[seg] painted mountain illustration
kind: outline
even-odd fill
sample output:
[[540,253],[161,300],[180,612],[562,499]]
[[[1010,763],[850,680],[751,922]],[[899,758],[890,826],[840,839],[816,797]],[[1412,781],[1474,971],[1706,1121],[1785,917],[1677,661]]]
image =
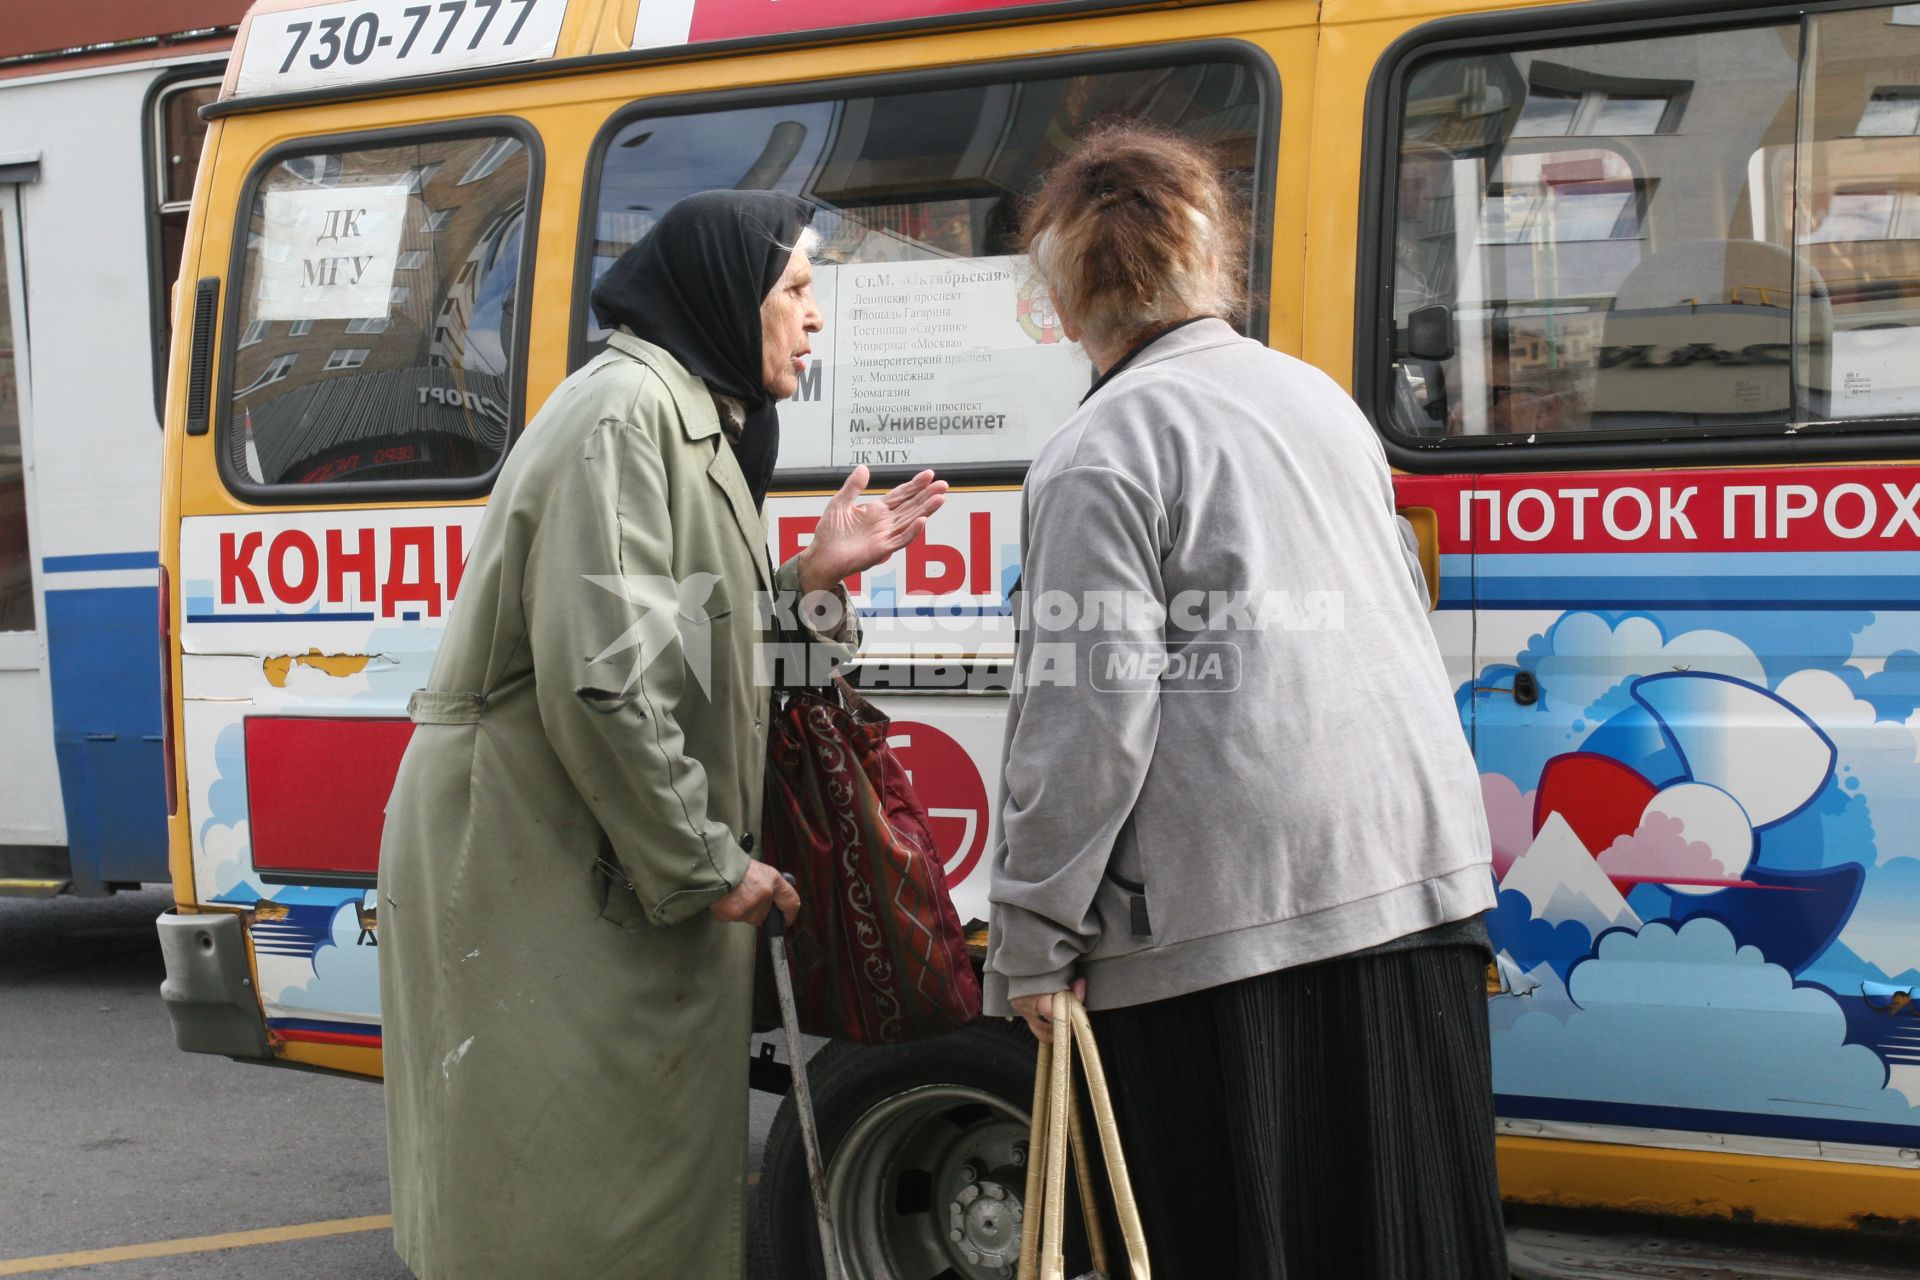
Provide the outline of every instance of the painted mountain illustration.
[[1609,928],[1622,927],[1638,930],[1642,922],[1603,868],[1559,812],[1549,812],[1528,849],[1513,862],[1500,882],[1500,888],[1520,891],[1532,905],[1534,918],[1557,922],[1569,919],[1581,923],[1595,936]]
[[[1598,932],[1593,912],[1637,929],[1641,917],[1622,918],[1591,880],[1596,872],[1626,907],[1624,895],[1634,892],[1645,917],[1681,921],[1703,915],[1722,921],[1740,944],[1759,947],[1770,961],[1797,975],[1834,941],[1857,901],[1865,874],[1858,863],[1810,870],[1766,866],[1765,833],[1809,805],[1831,778],[1836,752],[1831,740],[1801,710],[1767,689],[1721,674],[1671,672],[1636,679],[1630,694],[1657,726],[1684,770],[1678,777],[1648,778],[1626,763],[1592,751],[1568,753],[1546,762],[1535,797],[1536,838],[1526,858],[1545,848],[1560,883],[1530,888],[1548,873],[1543,866],[1514,881],[1517,860],[1501,887],[1524,889],[1539,916],[1579,920]],[[1559,868],[1574,847],[1590,851],[1592,869]],[[1555,892],[1567,895],[1558,907],[1550,899]]]

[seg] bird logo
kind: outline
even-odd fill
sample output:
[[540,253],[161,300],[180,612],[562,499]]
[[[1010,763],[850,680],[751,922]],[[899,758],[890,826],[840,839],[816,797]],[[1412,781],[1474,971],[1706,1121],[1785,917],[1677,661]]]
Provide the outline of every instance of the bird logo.
[[620,693],[630,693],[648,668],[677,643],[686,666],[704,694],[711,692],[711,619],[706,606],[721,578],[716,574],[700,572],[679,580],[660,575],[583,575],[587,582],[622,599],[635,610],[633,620],[624,632],[590,661],[597,665],[630,650],[635,654]]

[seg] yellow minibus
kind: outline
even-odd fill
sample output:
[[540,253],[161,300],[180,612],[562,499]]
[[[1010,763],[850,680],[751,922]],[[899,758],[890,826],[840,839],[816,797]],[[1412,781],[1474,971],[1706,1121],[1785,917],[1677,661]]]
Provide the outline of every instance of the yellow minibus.
[[[1140,117],[1208,143],[1250,216],[1248,333],[1339,377],[1374,421],[1438,584],[1432,622],[1479,765],[1499,890],[1489,1000],[1503,1190],[1513,1204],[1820,1231],[1823,1247],[1920,1231],[1920,345],[1920,5],[1870,1],[1608,0],[1552,5],[1454,0],[446,0],[262,0],[241,27],[207,129],[176,285],[160,535],[175,909],[161,918],[168,1005],[183,1049],[372,1076],[380,1071],[378,847],[383,805],[493,477],[542,398],[605,341],[586,302],[595,278],[681,196],[719,186],[787,190],[817,202],[825,334],[782,420],[783,456],[765,521],[776,556],[800,546],[848,468],[870,464],[876,486],[933,466],[956,487],[923,541],[854,585],[869,640],[856,676],[893,720],[893,742],[929,807],[962,920],[984,921],[1024,466],[1091,376],[1015,252],[1021,198],[1098,121]],[[910,1047],[825,1046],[810,1062],[844,1259],[869,1280],[1010,1276],[1025,1155],[1032,1045],[1000,1022]],[[754,1230],[771,1275],[806,1275],[812,1215],[790,1107],[768,1137]],[[1646,1247],[1645,1231],[1580,1235],[1514,1232],[1517,1273],[1595,1274]]]

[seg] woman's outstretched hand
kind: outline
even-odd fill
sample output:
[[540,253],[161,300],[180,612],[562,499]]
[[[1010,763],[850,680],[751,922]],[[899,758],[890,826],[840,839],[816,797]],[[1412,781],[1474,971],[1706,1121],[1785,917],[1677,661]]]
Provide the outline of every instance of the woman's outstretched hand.
[[801,553],[799,567],[802,593],[834,589],[848,575],[864,571],[881,563],[923,534],[927,519],[943,506],[949,486],[927,469],[877,499],[859,500],[868,480],[868,468],[858,465],[827,505],[808,547]]

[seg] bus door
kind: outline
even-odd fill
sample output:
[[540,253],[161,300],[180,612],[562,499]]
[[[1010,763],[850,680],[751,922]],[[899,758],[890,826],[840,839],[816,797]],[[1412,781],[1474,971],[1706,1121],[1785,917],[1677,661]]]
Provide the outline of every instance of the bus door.
[[[1881,459],[1920,455],[1920,97],[1906,69],[1920,56],[1920,15],[1895,6],[1577,35],[1508,18],[1477,44],[1403,45],[1393,79],[1383,282],[1390,277],[1395,346],[1374,389],[1399,464],[1469,473],[1438,511],[1442,549],[1472,556],[1474,638],[1469,700],[1500,894],[1491,922],[1503,992],[1491,1000],[1495,1086],[1504,1133],[1802,1157],[1896,1166],[1920,1130],[1920,696],[1920,467]],[[1807,1222],[1824,1210],[1781,1202],[1778,1213]]]
[[[249,159],[232,234],[242,246],[219,302],[221,373],[213,392],[212,431],[184,442],[188,491],[178,532],[184,793],[198,902],[246,916],[258,991],[273,1044],[286,1059],[361,1071],[377,1067],[378,1019],[376,869],[384,806],[412,727],[404,712],[411,691],[424,687],[482,510],[523,404],[538,136],[519,120],[495,118],[469,123],[392,128],[349,138],[303,137]],[[333,269],[350,244],[357,274]]]
[[32,448],[26,292],[24,288],[20,187],[38,180],[37,159],[0,157],[0,722],[11,727],[0,747],[0,845],[13,846],[0,866],[0,892],[19,894],[56,893],[66,884],[65,831],[58,777],[44,743],[52,737],[52,726],[43,619],[33,546],[35,529],[28,481]]

